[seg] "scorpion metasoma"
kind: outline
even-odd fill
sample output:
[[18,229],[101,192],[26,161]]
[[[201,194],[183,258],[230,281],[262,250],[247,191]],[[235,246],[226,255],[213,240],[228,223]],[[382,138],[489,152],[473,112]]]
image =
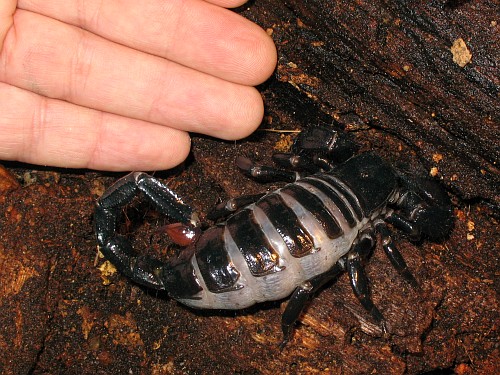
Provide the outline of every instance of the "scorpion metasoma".
[[[348,135],[323,127],[312,127],[297,136],[290,153],[275,154],[274,159],[279,165],[290,167],[296,171],[254,165],[249,159],[241,157],[235,162],[243,172],[259,180],[289,182],[285,186],[270,193],[235,198],[217,206],[207,217],[217,223],[203,231],[197,213],[162,182],[142,172],[134,172],[120,179],[105,192],[97,203],[95,218],[97,240],[102,253],[122,273],[134,281],[153,289],[166,291],[169,296],[190,307],[208,309],[241,309],[260,302],[278,300],[291,296],[282,317],[283,345],[288,341],[294,324],[311,296],[328,281],[347,270],[354,293],[362,305],[386,332],[383,315],[372,302],[362,262],[374,247],[376,235],[381,236],[382,246],[391,263],[409,284],[418,289],[417,283],[391,238],[387,223],[407,234],[415,242],[423,236],[431,240],[440,240],[448,234],[453,224],[451,201],[438,183],[425,178],[409,177],[372,152],[355,155],[355,144]],[[184,247],[177,258],[164,262],[149,256],[137,254],[124,236],[118,234],[116,228],[123,208],[139,193],[154,204],[155,208],[172,222],[166,229],[172,240]]]

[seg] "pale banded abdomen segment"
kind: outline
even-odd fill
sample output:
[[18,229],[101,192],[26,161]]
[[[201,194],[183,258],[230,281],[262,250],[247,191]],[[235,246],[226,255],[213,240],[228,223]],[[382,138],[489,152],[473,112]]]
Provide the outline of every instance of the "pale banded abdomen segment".
[[257,202],[230,217],[224,226],[216,227],[209,230],[211,234],[204,233],[197,246],[196,253],[191,260],[199,282],[203,290],[193,298],[180,301],[193,307],[206,308],[238,309],[253,305],[258,302],[281,299],[289,295],[302,282],[329,270],[348,251],[361,228],[367,220],[361,217],[359,207],[355,207],[357,200],[347,188],[334,179],[327,180],[320,174],[298,181],[262,198]]

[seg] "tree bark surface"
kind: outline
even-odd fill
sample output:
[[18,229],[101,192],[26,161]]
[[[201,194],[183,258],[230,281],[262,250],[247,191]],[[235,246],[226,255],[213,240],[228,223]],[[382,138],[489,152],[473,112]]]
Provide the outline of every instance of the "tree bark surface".
[[287,0],[283,2],[257,1],[248,11],[248,16],[267,28],[273,35],[279,50],[278,80],[292,86],[311,101],[324,116],[315,116],[305,109],[307,115],[299,118],[303,123],[336,122],[350,130],[376,128],[391,134],[410,146],[429,169],[433,167],[440,178],[464,199],[483,198],[499,204],[498,186],[500,185],[498,163],[500,159],[499,52],[498,1],[368,1],[364,2]]

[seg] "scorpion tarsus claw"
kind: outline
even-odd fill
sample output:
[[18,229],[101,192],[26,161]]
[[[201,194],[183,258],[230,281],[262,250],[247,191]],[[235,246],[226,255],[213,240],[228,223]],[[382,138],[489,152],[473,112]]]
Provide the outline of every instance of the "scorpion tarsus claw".
[[279,349],[281,353],[282,352],[289,340],[288,338],[284,338],[279,345]]
[[248,172],[252,171],[251,170],[254,166],[253,162],[248,158],[243,156],[239,156],[236,160],[236,165],[242,170]]

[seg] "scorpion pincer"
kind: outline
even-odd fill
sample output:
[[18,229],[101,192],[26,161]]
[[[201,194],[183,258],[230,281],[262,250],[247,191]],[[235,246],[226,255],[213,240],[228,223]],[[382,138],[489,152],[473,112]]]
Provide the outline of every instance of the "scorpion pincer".
[[[207,217],[217,223],[203,231],[197,213],[174,192],[158,180],[142,172],[134,172],[120,179],[106,191],[97,203],[95,218],[96,235],[101,252],[122,273],[135,282],[157,290],[164,290],[173,298],[190,307],[206,309],[240,309],[265,301],[279,300],[292,295],[282,316],[283,345],[288,341],[294,325],[307,302],[320,287],[343,272],[348,273],[353,291],[362,305],[386,331],[383,315],[372,302],[362,262],[374,246],[378,234],[381,238],[384,250],[392,265],[412,287],[419,287],[393,241],[387,223],[402,231],[414,242],[423,236],[434,241],[446,237],[453,224],[451,203],[446,193],[436,182],[423,178],[410,177],[397,170],[382,158],[371,152],[355,155],[355,144],[348,135],[324,127],[313,127],[301,133],[293,144],[291,153],[274,154],[274,161],[293,170],[254,165],[248,158],[238,157],[237,164],[243,172],[260,181],[282,181],[288,184],[272,193],[234,198],[217,206]],[[115,231],[123,209],[139,192],[173,223],[169,232],[173,240],[184,246],[177,258],[163,262],[149,256],[136,254],[127,239]]]

